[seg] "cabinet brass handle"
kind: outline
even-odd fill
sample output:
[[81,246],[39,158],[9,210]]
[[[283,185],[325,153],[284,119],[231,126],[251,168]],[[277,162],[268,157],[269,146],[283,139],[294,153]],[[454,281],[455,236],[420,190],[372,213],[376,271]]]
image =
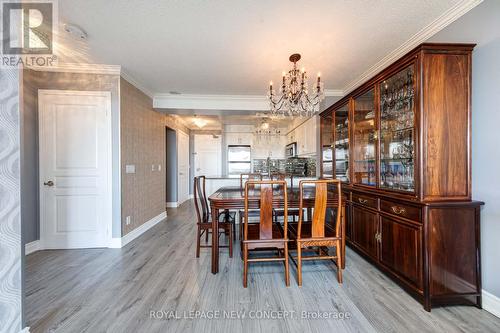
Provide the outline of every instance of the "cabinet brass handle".
[[396,206],[392,206],[391,209],[395,214],[400,215],[404,214],[406,213],[406,209],[401,207]]
[[381,233],[376,233],[375,235],[375,239],[377,242],[381,242]]
[[366,199],[358,198],[358,201],[363,204],[365,204],[369,201]]

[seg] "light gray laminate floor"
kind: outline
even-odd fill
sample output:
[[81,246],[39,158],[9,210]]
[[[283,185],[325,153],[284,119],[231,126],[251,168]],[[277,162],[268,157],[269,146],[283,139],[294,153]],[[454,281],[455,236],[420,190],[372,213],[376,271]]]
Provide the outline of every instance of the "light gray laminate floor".
[[[188,202],[179,208],[168,211],[168,218],[122,249],[102,249],[43,251],[27,256],[26,289],[26,319],[33,332],[265,332],[500,332],[500,320],[487,312],[473,307],[450,307],[433,309],[431,313],[424,311],[422,306],[370,264],[348,249],[343,284],[339,286],[332,263],[306,263],[303,274],[304,284],[300,289],[296,283],[294,266],[291,264],[291,287],[285,288],[283,276],[283,265],[279,263],[254,264],[250,266],[249,285],[247,289],[242,288],[242,263],[239,257],[239,246],[235,247],[235,256],[229,260],[226,249],[222,249],[219,275],[211,275],[209,249],[204,249],[200,258],[195,258],[195,226],[192,203]],[[225,316],[212,311],[235,311],[246,316],[242,319],[190,319],[195,315],[188,312],[199,310],[201,315]],[[303,311],[312,317],[319,312],[333,317],[340,313],[348,315],[349,319],[301,319]],[[181,317],[167,319],[151,318],[151,311],[165,311],[164,315]],[[254,319],[258,316],[288,314],[290,319]]]

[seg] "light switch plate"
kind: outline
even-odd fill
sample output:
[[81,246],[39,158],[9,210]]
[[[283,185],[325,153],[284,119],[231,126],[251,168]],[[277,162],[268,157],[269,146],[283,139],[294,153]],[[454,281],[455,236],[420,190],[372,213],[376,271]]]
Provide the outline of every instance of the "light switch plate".
[[131,222],[131,218],[132,217],[128,216],[126,218],[126,225],[129,225]]
[[152,164],[151,171],[155,172],[153,171],[155,171],[155,166],[156,165]]
[[125,172],[128,174],[134,174],[136,172],[135,167],[135,165],[126,165]]
[[158,167],[158,171],[161,171],[161,164],[159,164]]

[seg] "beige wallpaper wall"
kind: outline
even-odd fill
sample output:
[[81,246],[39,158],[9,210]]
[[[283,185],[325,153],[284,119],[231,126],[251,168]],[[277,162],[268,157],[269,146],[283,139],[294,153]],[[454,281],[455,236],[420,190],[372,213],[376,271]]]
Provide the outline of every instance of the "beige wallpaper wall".
[[[152,100],[138,89],[122,78],[120,82],[121,136],[122,220],[122,236],[128,233],[149,220],[165,211],[166,185],[165,176],[166,152],[165,129],[165,115],[154,111],[152,107]],[[125,169],[126,165],[135,165],[135,174],[126,174]],[[127,216],[131,216],[131,222],[128,226],[125,222]],[[161,170],[157,169],[161,164]]]

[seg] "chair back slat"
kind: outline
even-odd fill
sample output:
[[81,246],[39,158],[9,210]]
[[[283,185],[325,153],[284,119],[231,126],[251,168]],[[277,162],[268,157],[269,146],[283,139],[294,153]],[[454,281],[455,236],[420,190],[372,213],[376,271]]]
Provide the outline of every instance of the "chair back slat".
[[284,173],[278,172],[276,173],[271,173],[270,178],[272,180],[286,180],[286,174]]
[[199,190],[200,186],[199,185],[199,179],[198,177],[194,177],[193,186],[193,195],[195,207],[196,214],[197,216],[197,220],[198,224],[202,223],[203,219],[203,216],[201,210],[201,200]]
[[260,190],[260,235],[260,239],[272,239],[272,234],[273,212],[273,186],[267,185],[261,185]]
[[[342,199],[341,190],[341,184],[340,180],[326,179],[321,180],[305,181],[300,181],[299,186],[299,207],[298,238],[300,238],[303,221],[303,216],[302,212],[304,207],[304,189],[306,185],[314,185],[314,209],[311,228],[311,238],[321,238],[325,237],[325,230],[327,209],[328,210],[332,208],[336,209],[335,230],[337,236],[340,236]],[[335,198],[335,207],[328,207],[329,191]],[[334,184],[335,189],[332,188]]]
[[[244,197],[245,211],[245,220],[248,220],[249,206],[249,200],[259,200],[260,206],[259,238],[262,240],[269,240],[273,239],[273,215],[274,201],[276,195],[279,195],[284,206],[278,208],[284,208],[284,219],[283,232],[285,240],[287,236],[288,204],[287,182],[283,180],[277,181],[266,180],[262,181],[254,181],[250,180],[245,183]],[[247,240],[248,232],[248,223],[244,223],[244,240]]]
[[194,191],[193,193],[194,197],[195,205],[197,212],[199,223],[203,223],[208,222],[209,218],[209,214],[208,201],[206,195],[205,184],[206,180],[205,176],[199,176],[194,178]]
[[312,237],[324,237],[326,215],[327,205],[327,183],[317,183],[315,189],[315,198],[314,211],[312,221]]
[[251,181],[255,180],[258,181],[262,181],[263,177],[262,174],[258,173],[242,173],[244,174],[240,174],[240,188],[242,191],[245,187],[245,182],[247,181]]

